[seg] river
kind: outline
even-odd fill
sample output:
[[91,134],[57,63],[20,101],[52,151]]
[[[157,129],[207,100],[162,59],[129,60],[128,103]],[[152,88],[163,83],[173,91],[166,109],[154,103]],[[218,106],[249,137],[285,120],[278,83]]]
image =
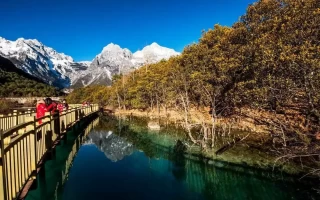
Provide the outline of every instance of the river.
[[37,185],[28,193],[27,200],[51,200],[55,199],[64,200],[126,199],[240,199],[278,200],[293,199],[320,199],[319,193],[312,189],[313,183],[309,181],[301,181],[286,175],[238,166],[234,166],[223,162],[205,160],[199,157],[184,154],[183,142],[187,139],[183,131],[178,128],[169,126],[159,131],[148,130],[145,120],[137,118],[131,119],[109,118],[97,119],[86,127],[84,131],[75,131],[68,133],[68,138],[57,147],[55,157],[46,163],[44,168],[37,178]]

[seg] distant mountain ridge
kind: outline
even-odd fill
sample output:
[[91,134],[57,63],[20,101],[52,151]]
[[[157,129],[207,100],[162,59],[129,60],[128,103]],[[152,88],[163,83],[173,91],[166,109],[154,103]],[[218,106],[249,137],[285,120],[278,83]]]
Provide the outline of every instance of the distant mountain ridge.
[[128,48],[122,48],[118,45],[112,43],[104,47],[101,53],[96,56],[92,61],[75,62],[72,57],[58,52],[52,48],[46,46],[37,40],[20,38],[15,41],[6,40],[5,38],[0,37],[0,56],[7,58],[17,67],[25,72],[38,78],[49,84],[60,88],[79,87],[86,86],[92,84],[100,84],[111,85],[111,80],[113,75],[121,73],[125,74],[133,70],[138,68],[144,64],[157,62],[163,59],[168,59],[172,56],[175,56],[181,54],[171,49],[162,47],[156,43],[152,43],[151,45],[145,47],[140,51],[133,53]]
[[105,84],[110,85],[112,80],[112,76],[119,73],[125,74],[130,72],[140,67],[145,64],[158,62],[164,59],[169,59],[170,57],[179,55],[180,53],[176,52],[172,49],[162,47],[156,43],[152,43],[151,45],[145,47],[140,51],[133,53],[127,48],[122,48],[118,45],[111,43],[103,48],[102,52],[95,57],[89,67],[78,76],[73,82],[73,86],[77,87],[89,85],[94,84]]

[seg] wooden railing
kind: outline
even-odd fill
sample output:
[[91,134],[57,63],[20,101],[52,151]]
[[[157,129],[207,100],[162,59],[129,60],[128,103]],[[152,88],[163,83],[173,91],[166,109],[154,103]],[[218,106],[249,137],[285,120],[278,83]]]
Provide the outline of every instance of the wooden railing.
[[0,115],[0,129],[5,130],[6,130],[17,125],[25,122],[26,117],[31,116],[35,116],[35,111],[30,109],[28,109],[28,111],[23,112],[19,112],[16,110],[14,110],[12,114],[4,115]]
[[[36,116],[35,109],[29,109],[23,112],[18,112],[17,110],[13,110],[13,112],[9,114],[6,115],[0,114],[0,129],[2,129],[4,131],[19,124],[26,122],[27,117],[32,116]],[[69,107],[72,108],[77,108],[82,107],[82,104],[69,104]]]
[[[72,108],[59,114],[51,115],[48,113],[43,117],[38,119],[32,114],[29,116],[25,116],[21,123],[17,120],[13,122],[10,121],[11,127],[9,127],[4,130],[0,130],[0,141],[1,145],[0,154],[0,200],[9,200],[16,199],[29,179],[35,179],[39,166],[43,163],[43,159],[46,153],[51,151],[52,148],[56,141],[60,139],[62,134],[66,132],[67,129],[72,127],[77,122],[99,111],[98,105],[92,105],[90,106]],[[14,115],[15,118],[18,115]],[[1,125],[0,129],[3,129]]]

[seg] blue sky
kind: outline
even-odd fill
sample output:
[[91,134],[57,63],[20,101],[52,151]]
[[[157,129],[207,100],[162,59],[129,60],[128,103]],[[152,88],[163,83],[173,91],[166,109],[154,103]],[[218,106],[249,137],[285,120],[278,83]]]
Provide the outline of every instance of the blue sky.
[[238,21],[240,16],[244,14],[248,5],[256,1],[254,0],[136,0],[56,0],[52,1],[42,0],[3,0],[0,5],[0,17],[1,21],[0,30],[0,36],[10,40],[15,40],[20,37],[31,39],[37,39],[44,44],[73,57],[76,61],[87,60],[92,60],[94,56],[101,52],[103,47],[112,42],[121,46],[129,49],[133,52],[140,49],[149,44],[156,42],[162,46],[169,47],[181,52],[185,46],[193,42],[197,42],[201,35],[201,30],[207,30],[217,24],[231,26],[234,22]]

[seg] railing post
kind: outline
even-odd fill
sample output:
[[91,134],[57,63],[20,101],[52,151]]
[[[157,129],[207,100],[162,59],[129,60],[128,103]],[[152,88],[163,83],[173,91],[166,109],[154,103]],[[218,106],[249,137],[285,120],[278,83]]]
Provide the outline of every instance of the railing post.
[[17,110],[13,110],[13,116],[15,116],[14,119],[14,126],[17,125],[18,125],[18,115]]
[[31,116],[32,114],[30,107],[28,110],[28,116]]
[[4,156],[4,144],[3,131],[1,128],[0,132],[1,148],[0,168],[0,200],[6,200],[7,198],[7,192],[6,177],[5,169],[6,165],[6,160]]
[[76,122],[75,121],[75,114],[76,110],[75,107],[72,111],[72,123]]
[[4,118],[1,118],[5,115],[1,114],[0,115],[0,127],[2,127],[2,130],[4,126],[5,128],[5,123]]
[[7,121],[8,119],[7,129],[11,128],[12,126],[13,128],[12,116],[11,118],[12,114],[11,113],[6,116],[8,116]]
[[19,112],[18,115],[18,124],[26,122],[25,121],[25,117],[22,112]]
[[53,141],[58,137],[60,137],[60,129],[61,131],[60,124],[60,115],[58,109],[51,118],[52,119],[54,120],[51,123],[51,128],[53,132]]
[[75,120],[77,121],[79,118],[79,109],[77,108],[75,108]]
[[[52,116],[50,112],[45,112],[45,116],[47,116],[43,121],[43,123],[49,122],[49,129],[46,124],[45,126],[47,127],[44,128],[44,132],[41,132],[42,136],[43,137],[45,138],[44,142],[45,142],[46,151],[51,147],[53,138],[52,139],[53,135],[52,137],[53,129],[53,125],[51,119],[52,121]],[[39,157],[37,161],[38,162],[41,158]]]
[[59,120],[60,126],[59,124],[60,128],[60,131],[59,131],[61,135],[61,132],[64,132],[66,127],[66,111],[64,111],[66,110],[62,111],[61,115],[63,115],[58,117],[60,118]]
[[33,129],[33,134],[30,134],[29,142],[29,146],[31,159],[31,167],[32,171],[36,170],[36,117],[28,116],[26,118],[26,122],[34,121],[33,122],[33,124],[26,126],[26,132],[32,131]]
[[63,115],[64,119],[64,130],[68,129],[67,128],[68,122],[67,123],[68,117],[69,116],[67,116],[69,111],[70,110],[66,111],[64,117]]

